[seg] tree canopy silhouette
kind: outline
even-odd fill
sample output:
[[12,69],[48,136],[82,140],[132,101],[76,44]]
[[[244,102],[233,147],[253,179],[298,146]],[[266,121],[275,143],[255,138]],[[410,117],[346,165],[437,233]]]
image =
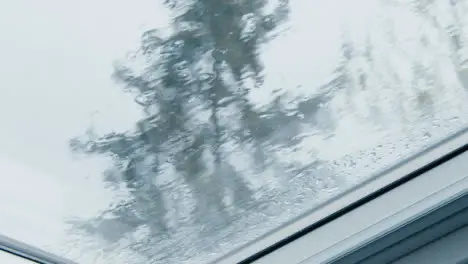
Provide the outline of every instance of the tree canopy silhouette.
[[[217,0],[169,1],[164,3],[175,12],[171,28],[148,30],[142,34],[140,47],[133,58],[116,64],[113,76],[126,90],[135,94],[135,101],[143,108],[145,116],[135,124],[135,128],[127,132],[115,133],[98,136],[91,132],[71,140],[70,145],[73,151],[79,153],[105,155],[112,157],[115,165],[106,172],[106,181],[117,186],[124,183],[130,194],[129,199],[114,206],[90,223],[83,224],[84,228],[100,234],[111,241],[116,241],[127,232],[132,232],[142,226],[148,227],[152,237],[169,235],[175,230],[184,226],[200,225],[202,232],[213,232],[233,219],[235,210],[251,210],[256,199],[248,179],[249,175],[238,169],[234,163],[243,161],[231,156],[233,152],[243,152],[254,166],[253,171],[261,171],[275,157],[268,157],[267,143],[284,144],[289,138],[272,138],[273,132],[298,118],[285,113],[276,103],[265,109],[256,109],[246,97],[249,91],[261,85],[263,67],[258,55],[258,47],[274,36],[276,28],[287,19],[289,11],[287,0],[281,0],[270,14],[265,12],[266,0],[243,0],[239,1]],[[139,71],[131,66],[135,61],[143,65]],[[112,219],[107,218],[106,214],[112,214]]]

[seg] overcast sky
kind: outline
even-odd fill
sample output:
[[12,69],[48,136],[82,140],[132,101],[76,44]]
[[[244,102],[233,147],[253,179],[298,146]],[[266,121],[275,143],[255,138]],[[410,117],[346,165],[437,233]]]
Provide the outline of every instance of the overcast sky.
[[2,205],[0,216],[1,233],[57,252],[64,235],[63,218],[79,215],[88,215],[109,202],[109,193],[104,192],[98,180],[99,172],[105,167],[105,163],[97,159],[79,162],[72,159],[67,143],[70,138],[80,135],[93,123],[106,129],[124,130],[129,129],[131,124],[141,113],[132,103],[132,98],[122,92],[111,80],[112,62],[137,46],[140,34],[145,28],[166,23],[168,18],[155,0],[102,0],[98,1],[44,0],[0,1],[0,181],[0,198]]

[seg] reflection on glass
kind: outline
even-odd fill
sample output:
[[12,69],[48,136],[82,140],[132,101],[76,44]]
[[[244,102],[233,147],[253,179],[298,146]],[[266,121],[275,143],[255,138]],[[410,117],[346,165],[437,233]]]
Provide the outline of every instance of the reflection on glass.
[[[4,33],[0,57],[5,58],[0,65],[0,103],[2,126],[0,141],[1,186],[0,197],[12,202],[0,215],[2,233],[84,263],[207,263],[304,213],[388,166],[423,149],[465,126],[468,122],[467,18],[468,4],[464,1],[334,0],[330,1],[280,0],[196,0],[188,1],[164,0],[113,1],[68,3],[52,0],[40,5],[30,0],[0,5],[0,28]],[[44,226],[52,231],[43,235]]]

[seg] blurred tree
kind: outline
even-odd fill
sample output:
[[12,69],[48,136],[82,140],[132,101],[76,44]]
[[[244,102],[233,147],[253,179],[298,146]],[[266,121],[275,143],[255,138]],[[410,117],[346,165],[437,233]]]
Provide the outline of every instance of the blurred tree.
[[[212,0],[172,1],[168,0],[164,3],[175,12],[169,35],[156,29],[145,31],[141,38],[141,47],[130,60],[116,65],[113,77],[129,91],[135,93],[135,102],[142,106],[146,117],[137,122],[134,131],[97,136],[90,132],[83,137],[74,138],[69,142],[72,150],[78,153],[108,155],[113,158],[115,166],[106,173],[106,181],[116,187],[124,183],[130,195],[128,200],[114,206],[93,221],[81,225],[86,230],[99,233],[112,242],[120,239],[125,233],[132,232],[143,226],[149,228],[150,237],[169,235],[177,228],[187,225],[198,224],[204,231],[211,232],[226,224],[233,210],[248,210],[255,199],[246,177],[237,169],[229,154],[242,144],[251,151],[249,155],[260,168],[268,160],[264,146],[276,128],[292,120],[279,110],[266,116],[267,110],[256,110],[246,98],[249,89],[255,89],[262,81],[262,64],[259,59],[257,50],[259,45],[269,39],[277,26],[286,19],[289,11],[287,0],[280,0],[272,13],[265,13],[266,0]],[[179,197],[185,187],[189,189],[194,205]],[[130,65],[136,62],[143,62],[143,70],[138,71]]]

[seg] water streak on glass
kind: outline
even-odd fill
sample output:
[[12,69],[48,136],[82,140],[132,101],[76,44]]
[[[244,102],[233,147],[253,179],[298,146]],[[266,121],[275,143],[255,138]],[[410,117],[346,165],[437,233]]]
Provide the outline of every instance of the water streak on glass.
[[208,263],[307,212],[341,192],[353,187],[385,168],[424,149],[468,125],[468,2],[464,0],[328,0],[163,0],[103,1],[16,0],[0,4],[0,122],[0,199],[4,201],[0,216],[0,233],[82,263]]

